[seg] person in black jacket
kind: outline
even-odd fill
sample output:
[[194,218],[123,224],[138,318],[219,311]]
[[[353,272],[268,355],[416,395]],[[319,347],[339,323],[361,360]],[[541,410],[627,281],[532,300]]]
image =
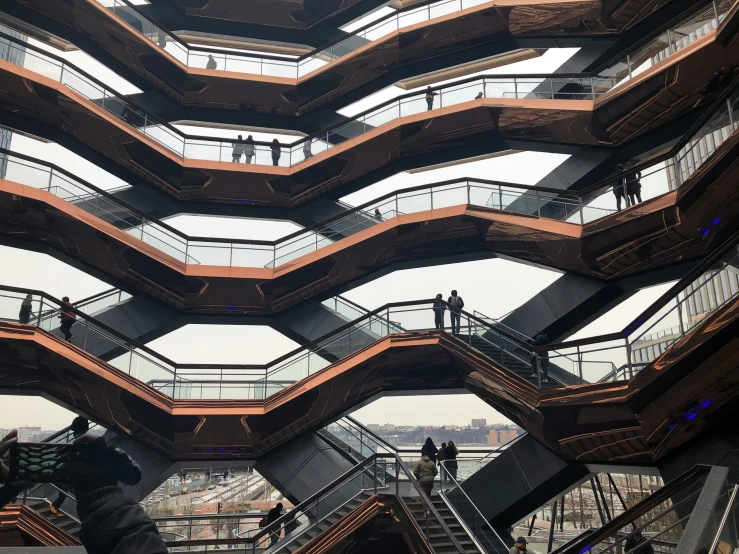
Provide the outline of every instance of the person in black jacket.
[[461,315],[460,311],[464,306],[464,300],[457,294],[457,290],[452,290],[447,302],[450,306],[450,316],[453,335],[459,335],[460,329],[460,321]]
[[[613,184],[613,192],[616,198],[617,210],[620,211],[622,199],[626,199],[626,189],[625,180],[622,178]],[[616,168],[616,173],[621,173],[624,169],[623,165],[619,164]]]
[[457,477],[458,465],[457,460],[457,456],[459,452],[455,444],[450,440],[445,450],[445,466],[452,478],[456,481]]
[[626,187],[626,193],[632,206],[636,204],[638,199],[638,203],[642,203],[641,192],[642,186],[640,182],[641,176],[640,172],[632,170],[633,164],[630,162],[626,164],[625,169],[629,171],[625,177]]
[[642,536],[641,531],[636,530],[634,534],[625,541],[625,554],[655,554],[652,545],[646,541],[646,539]]
[[427,437],[426,441],[422,448],[421,452],[422,456],[425,455],[427,456],[435,463],[437,459],[438,450],[433,441],[431,437]]
[[[547,351],[539,354],[540,365],[543,375],[542,382],[548,382],[548,366],[549,360]],[[534,346],[541,346],[549,344],[549,340],[547,334],[543,332],[539,332],[534,338],[528,342]],[[536,354],[532,353],[531,358],[532,374],[529,378],[538,378],[538,373],[536,365]]]
[[444,314],[446,306],[442,299],[442,294],[438,293],[435,298],[435,302],[433,304],[433,308],[435,320],[435,329],[444,329]]
[[[270,510],[269,511],[266,517],[266,524],[269,525],[275,521],[280,518],[283,507],[282,503],[278,503],[275,507]],[[270,547],[275,545],[279,541],[280,535],[279,529],[276,531],[273,530],[270,536]]]

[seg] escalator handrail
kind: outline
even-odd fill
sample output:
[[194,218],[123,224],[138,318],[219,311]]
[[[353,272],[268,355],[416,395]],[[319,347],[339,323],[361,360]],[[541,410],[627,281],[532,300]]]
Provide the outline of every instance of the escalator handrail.
[[[455,490],[459,491],[465,498],[475,511],[480,522],[483,522],[482,525],[486,525],[501,544],[504,548],[503,553],[507,549],[504,542],[497,532],[483,515],[478,508],[470,498],[460,484],[448,470],[444,463],[448,460],[444,460],[441,465],[442,465],[441,471],[447,473],[442,477],[447,483],[452,482]],[[451,501],[446,501],[461,523],[465,523],[464,522],[452,505]],[[440,492],[446,500],[447,496],[444,491],[444,488],[442,485]],[[474,530],[470,530],[470,532],[474,538]]]
[[[689,486],[694,484],[700,479],[707,476],[712,471],[712,466],[702,465],[696,465],[638,503],[614,518],[603,526],[586,537],[583,537],[571,544],[570,548],[560,554],[579,554],[586,551],[624,527],[640,516],[645,514],[661,504],[678,492]],[[668,509],[672,510],[673,506]]]
[[407,475],[409,481],[416,490],[420,497],[426,500],[426,506],[448,536],[459,553],[463,554],[464,550],[431,502],[400,458],[394,453],[375,453],[349,470],[339,477],[297,505],[289,512],[281,516],[273,522],[263,528],[252,537],[245,538],[244,542],[255,542],[262,537],[280,529],[284,523],[291,521],[295,516],[293,512],[307,508],[315,501],[343,484],[354,477],[358,473],[366,470],[379,459],[386,458],[392,458]]

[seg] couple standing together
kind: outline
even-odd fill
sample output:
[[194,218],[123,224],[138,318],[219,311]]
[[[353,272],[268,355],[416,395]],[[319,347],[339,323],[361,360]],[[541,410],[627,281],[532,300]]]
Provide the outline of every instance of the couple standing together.
[[458,335],[460,328],[461,309],[465,306],[461,296],[457,295],[457,290],[452,290],[451,295],[448,299],[446,304],[443,302],[441,294],[437,294],[433,306],[435,318],[435,329],[444,329],[445,325],[444,320],[444,313],[448,304],[449,306],[452,330],[452,335]]

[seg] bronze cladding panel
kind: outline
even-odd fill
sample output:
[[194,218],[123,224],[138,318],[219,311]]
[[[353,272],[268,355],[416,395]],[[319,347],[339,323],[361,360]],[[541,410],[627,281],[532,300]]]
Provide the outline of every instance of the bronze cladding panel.
[[[13,0],[50,17],[93,41],[107,53],[184,104],[288,115],[303,114],[396,69],[486,43],[518,36],[584,36],[614,34],[642,19],[669,0],[630,0],[625,4],[638,4],[642,9],[634,13],[625,5],[614,11],[591,0],[493,1],[395,31],[299,79],[236,73],[187,67],[93,0],[74,0],[70,2],[48,2],[44,0]],[[221,1],[210,2],[203,9],[191,8],[187,12],[228,19],[234,17],[234,12],[271,15],[279,13],[272,5],[280,0],[252,0],[248,2]],[[269,4],[269,9],[259,10],[252,5],[254,1]],[[285,2],[296,9],[293,16],[302,12],[296,2]],[[223,2],[228,3],[229,9],[216,9]],[[354,3],[345,0],[341,4]]]
[[711,34],[595,102],[584,100],[480,99],[398,119],[316,155],[309,161],[290,168],[184,159],[65,86],[7,62],[0,62],[0,109],[28,119],[52,135],[61,133],[132,171],[178,198],[219,202],[241,202],[256,205],[294,206],[368,174],[394,161],[442,151],[456,150],[462,152],[467,145],[503,139],[583,145],[616,146],[691,110],[695,105],[712,102],[713,96],[704,94],[704,88],[720,68],[739,61],[736,49],[726,50]]
[[[565,458],[587,462],[616,462],[653,463],[719,419],[734,416],[739,376],[735,335],[739,329],[739,298],[713,315],[629,382],[602,383],[538,391],[533,385],[506,370],[456,338],[440,331],[408,333],[386,337],[264,400],[172,400],[131,377],[58,338],[30,326],[8,323],[0,324],[0,387],[21,392],[42,392],[104,424],[132,434],[179,460],[257,457],[304,432],[318,428],[345,411],[384,392],[455,389],[464,386]],[[697,420],[687,420],[686,410],[703,404]]]
[[0,234],[44,244],[90,266],[127,285],[156,296],[179,310],[206,313],[272,313],[396,263],[483,252],[502,255],[556,269],[608,280],[637,274],[709,253],[739,218],[739,192],[735,185],[739,176],[739,135],[734,135],[679,189],[583,226],[473,206],[460,206],[402,215],[364,230],[273,269],[198,265],[187,265],[61,199],[44,191],[0,179]]

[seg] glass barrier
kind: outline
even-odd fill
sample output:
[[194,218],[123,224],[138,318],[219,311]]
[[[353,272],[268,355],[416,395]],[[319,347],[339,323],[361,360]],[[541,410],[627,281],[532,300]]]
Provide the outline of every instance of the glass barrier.
[[[8,154],[3,157],[7,159],[6,179],[47,191],[100,218],[152,246],[151,255],[182,263],[242,267],[275,267],[284,265],[343,238],[404,214],[465,204],[581,225],[609,215],[624,207],[632,207],[638,215],[640,203],[666,194],[680,186],[698,170],[737,128],[733,116],[739,104],[738,91],[703,125],[674,158],[657,164],[635,173],[635,181],[627,183],[625,178],[582,195],[565,191],[550,192],[519,185],[466,180],[429,186],[419,190],[401,191],[394,195],[349,211],[347,215],[273,243],[261,244],[257,241],[232,242],[227,240],[215,242],[190,240],[175,231],[128,208],[111,197],[47,166]],[[353,312],[350,307],[343,305],[335,311]]]
[[737,506],[739,485],[734,485],[721,495],[712,511],[707,525],[701,538],[696,544],[693,554],[729,554],[735,552],[739,544],[739,538],[737,526]]
[[[401,117],[422,113],[482,98],[521,99],[595,100],[660,60],[665,51],[670,53],[699,38],[708,29],[715,28],[731,7],[729,1],[720,1],[665,33],[666,38],[658,37],[632,56],[594,77],[520,76],[480,77],[470,81],[445,85],[430,92],[423,90],[410,97],[402,97],[314,137],[291,144],[281,144],[276,139],[270,144],[259,144],[242,141],[187,137],[169,125],[157,120],[118,95],[84,76],[72,66],[27,47],[11,44],[9,48],[23,51],[24,56],[17,57],[26,68],[61,82],[167,148],[177,155],[185,158],[226,162],[240,162],[243,156],[245,163],[286,167],[297,165],[324,151]],[[149,22],[142,21],[142,16],[121,0],[114,0],[113,10],[161,47],[162,31]],[[184,48],[181,44],[164,36],[165,49]],[[569,207],[565,204],[551,207],[566,213]],[[329,58],[342,47],[330,46]],[[440,4],[455,4],[461,0],[443,0]],[[283,62],[269,62],[270,67],[280,67]],[[434,13],[425,6],[418,13]],[[506,197],[499,195],[498,202],[502,206]]]
[[[423,6],[401,10],[353,32],[345,39],[300,57],[269,55],[233,50],[192,47],[174,37],[141,14],[126,0],[97,0],[103,5],[151,42],[186,66],[214,70],[291,78],[302,78],[336,60],[404,28],[422,23],[485,3],[488,0],[441,0]],[[617,62],[600,76],[592,88],[595,94],[603,94],[615,86],[643,72],[653,65],[684,48],[709,32],[716,29],[731,7],[730,0],[717,0],[698,13],[664,32],[622,60]],[[573,99],[586,93],[566,91],[557,81],[551,81],[552,87],[550,98]],[[522,90],[531,92],[526,83],[522,83]]]
[[506,554],[509,550],[502,540],[461,487],[457,478],[458,474],[457,469],[453,467],[448,467],[448,462],[442,462],[440,469],[441,495],[454,513],[457,519],[464,523],[467,529],[482,546],[487,554]]

